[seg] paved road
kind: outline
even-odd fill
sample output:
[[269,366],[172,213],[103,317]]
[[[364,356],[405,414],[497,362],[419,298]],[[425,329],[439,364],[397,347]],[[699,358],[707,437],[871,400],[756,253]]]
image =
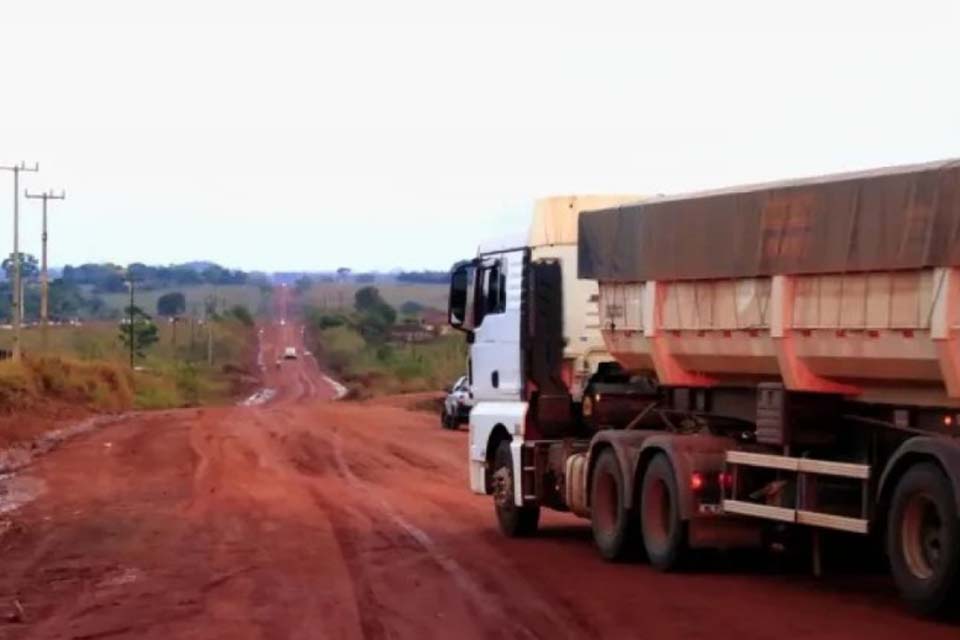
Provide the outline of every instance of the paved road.
[[441,430],[435,415],[409,409],[415,398],[392,399],[366,404],[330,402],[333,392],[310,357],[274,366],[276,350],[298,341],[299,325],[289,322],[264,328],[263,346],[267,383],[279,393],[263,405],[161,412],[133,417],[74,440],[37,462],[27,473],[47,488],[45,494],[13,515],[12,525],[0,538],[0,638],[38,638],[570,638],[574,637],[720,639],[957,639],[960,629],[913,619],[902,611],[887,579],[881,576],[844,575],[818,581],[801,573],[785,575],[754,568],[738,572],[725,568],[694,575],[660,575],[643,565],[604,565],[592,550],[588,529],[580,521],[556,514],[546,515],[540,539],[510,542],[496,532],[488,499],[467,494],[464,433]]

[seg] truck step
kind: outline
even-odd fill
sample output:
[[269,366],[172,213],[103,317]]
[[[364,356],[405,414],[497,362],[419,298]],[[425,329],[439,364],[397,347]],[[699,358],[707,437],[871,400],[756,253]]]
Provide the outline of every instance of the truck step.
[[723,509],[727,513],[778,521],[832,529],[856,533],[865,534],[869,532],[869,520],[803,510],[798,510],[737,500],[725,499],[723,503]]
[[726,463],[805,473],[843,477],[865,480],[870,479],[870,466],[863,464],[837,462],[767,454],[763,454],[731,450],[726,452]]

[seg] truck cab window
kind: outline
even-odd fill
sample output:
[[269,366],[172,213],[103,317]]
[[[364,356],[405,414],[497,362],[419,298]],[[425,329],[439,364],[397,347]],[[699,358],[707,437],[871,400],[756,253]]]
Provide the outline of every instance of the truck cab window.
[[503,313],[506,308],[505,276],[500,261],[479,268],[478,274],[478,286],[476,290],[477,300],[475,306],[476,311],[475,326],[479,326],[486,315]]

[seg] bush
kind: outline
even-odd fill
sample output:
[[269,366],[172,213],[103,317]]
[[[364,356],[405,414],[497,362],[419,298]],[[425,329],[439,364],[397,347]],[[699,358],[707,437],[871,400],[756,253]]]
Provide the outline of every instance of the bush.
[[235,319],[242,325],[249,328],[254,326],[254,319],[248,308],[242,305],[235,305],[230,309],[229,314],[231,317]]
[[199,372],[196,366],[190,363],[184,363],[176,368],[175,377],[175,381],[177,389],[182,395],[184,400],[187,404],[194,405],[198,404],[200,400],[200,385]]
[[414,301],[407,301],[402,304],[400,308],[401,312],[406,315],[410,316],[414,316],[421,313],[425,308],[421,303]]
[[366,343],[361,335],[349,327],[342,326],[323,330],[320,343],[323,357],[328,366],[339,372],[346,372],[348,367],[358,359],[366,347]]

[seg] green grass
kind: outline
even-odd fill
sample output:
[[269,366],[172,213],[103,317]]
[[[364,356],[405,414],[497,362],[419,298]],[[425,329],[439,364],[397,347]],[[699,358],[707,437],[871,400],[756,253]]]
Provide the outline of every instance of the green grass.
[[[446,310],[449,288],[447,284],[384,284],[376,283],[376,287],[385,301],[398,310],[402,304],[408,301],[416,302],[427,307]],[[369,285],[349,283],[314,283],[302,298],[306,305],[324,309],[353,308],[355,291]]]
[[466,371],[466,343],[461,335],[442,336],[430,342],[415,344],[369,344],[353,329],[344,326],[310,332],[315,351],[322,360],[351,390],[356,398],[374,395],[444,389]]
[[[156,315],[158,298],[167,293],[178,291],[185,295],[187,315],[202,316],[206,301],[211,296],[217,300],[218,310],[226,309],[236,305],[245,306],[254,314],[264,310],[266,303],[265,296],[257,285],[194,285],[188,286],[139,291],[135,291],[135,304],[149,314]],[[129,304],[129,293],[115,293],[100,295],[109,310],[121,313]]]

